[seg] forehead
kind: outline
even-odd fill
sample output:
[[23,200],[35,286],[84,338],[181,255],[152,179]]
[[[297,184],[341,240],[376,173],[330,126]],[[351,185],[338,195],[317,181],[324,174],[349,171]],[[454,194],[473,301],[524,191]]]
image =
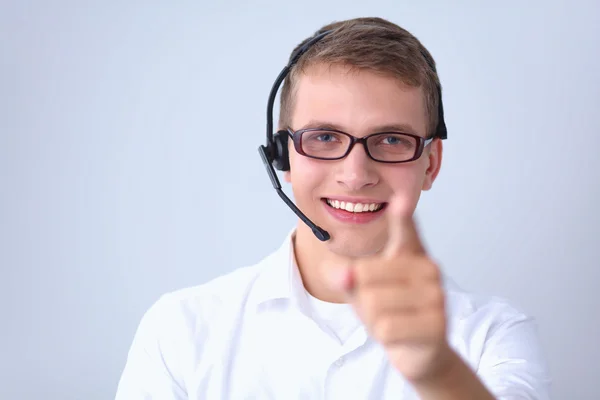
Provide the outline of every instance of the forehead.
[[421,88],[407,86],[394,77],[365,70],[359,70],[337,65],[318,65],[309,68],[296,79],[294,94],[294,108],[291,119],[292,129],[297,130],[320,122],[329,124],[356,136],[363,136],[384,127],[395,126],[405,126],[418,135],[425,136],[427,123],[424,94]]

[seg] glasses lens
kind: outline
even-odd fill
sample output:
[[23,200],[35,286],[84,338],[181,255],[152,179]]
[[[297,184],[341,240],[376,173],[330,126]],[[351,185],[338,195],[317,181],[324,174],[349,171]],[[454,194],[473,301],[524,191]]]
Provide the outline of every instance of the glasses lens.
[[350,144],[350,137],[340,133],[324,130],[316,130],[314,131],[305,131],[302,135],[301,143],[302,149],[307,155],[324,159],[331,158],[331,159],[338,158],[344,155]]
[[413,158],[419,146],[419,140],[413,137],[399,133],[382,133],[370,137],[367,141],[367,145],[373,158],[382,161],[395,162],[408,160]]

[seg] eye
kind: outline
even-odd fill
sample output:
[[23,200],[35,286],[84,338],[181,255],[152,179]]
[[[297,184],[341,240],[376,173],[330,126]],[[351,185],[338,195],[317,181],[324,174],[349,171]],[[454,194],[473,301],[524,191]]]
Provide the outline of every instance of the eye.
[[329,143],[339,142],[342,141],[341,135],[334,133],[336,132],[320,131],[314,131],[310,132],[306,132],[303,136],[303,140],[306,142]]
[[319,141],[327,142],[331,141],[335,139],[333,135],[329,133],[325,133],[318,135],[314,138]]
[[379,143],[383,145],[394,146],[412,146],[414,141],[410,138],[397,134],[391,134],[393,135],[388,135],[382,136]]
[[395,145],[400,144],[402,140],[399,137],[395,136],[387,136],[383,138],[382,142],[385,144],[391,145]]

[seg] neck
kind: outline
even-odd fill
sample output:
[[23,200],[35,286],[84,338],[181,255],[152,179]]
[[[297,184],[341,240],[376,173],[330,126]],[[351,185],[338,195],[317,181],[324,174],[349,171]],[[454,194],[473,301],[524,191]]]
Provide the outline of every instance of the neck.
[[331,252],[327,247],[326,242],[322,242],[316,238],[310,229],[302,221],[297,227],[293,242],[295,257],[304,287],[312,296],[323,301],[335,303],[342,303],[346,302],[344,293],[331,288],[328,284],[328,278],[327,274],[336,268],[343,268],[350,265],[350,259]]

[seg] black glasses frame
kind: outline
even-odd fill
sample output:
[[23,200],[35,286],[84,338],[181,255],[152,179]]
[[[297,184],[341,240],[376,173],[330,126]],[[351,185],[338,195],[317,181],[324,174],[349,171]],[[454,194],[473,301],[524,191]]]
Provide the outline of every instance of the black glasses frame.
[[[348,156],[356,144],[362,144],[367,156],[374,161],[384,163],[391,163],[395,164],[415,161],[421,157],[426,146],[430,144],[437,137],[424,138],[420,136],[403,132],[378,132],[359,138],[342,131],[333,129],[315,128],[308,128],[295,131],[288,127],[286,131],[279,131],[282,133],[287,133],[292,139],[294,147],[299,154],[313,159],[326,160],[339,160]],[[373,156],[370,152],[367,143],[368,139],[375,136],[385,135],[390,134],[406,136],[417,140],[417,146],[414,155],[410,159],[398,161],[381,160]],[[348,148],[344,154],[338,157],[318,157],[306,153],[302,146],[302,137],[304,133],[313,131],[325,132],[330,132],[344,135],[349,138],[350,142]]]

